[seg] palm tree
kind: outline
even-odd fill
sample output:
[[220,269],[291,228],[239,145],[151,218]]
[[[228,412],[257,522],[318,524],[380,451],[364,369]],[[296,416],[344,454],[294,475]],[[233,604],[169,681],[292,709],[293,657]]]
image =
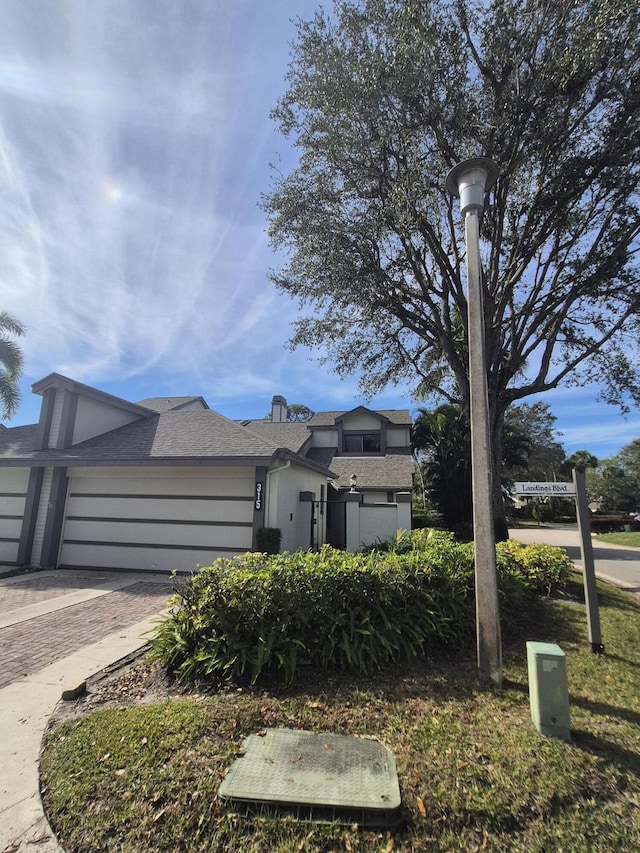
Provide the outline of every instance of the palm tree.
[[0,311],[0,404],[2,408],[2,419],[9,419],[15,414],[20,400],[20,392],[18,388],[18,381],[23,371],[23,358],[21,350],[11,336],[21,336],[25,334],[25,328],[14,316],[5,311]]

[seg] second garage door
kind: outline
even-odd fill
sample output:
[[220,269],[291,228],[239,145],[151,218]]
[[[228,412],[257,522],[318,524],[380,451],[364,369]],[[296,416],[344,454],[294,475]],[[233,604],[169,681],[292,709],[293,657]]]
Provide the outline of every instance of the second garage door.
[[253,536],[253,515],[255,472],[253,468],[211,468],[196,469],[176,468],[145,468],[75,469],[71,472],[59,566],[170,571],[193,571],[199,565],[208,565],[218,556],[231,556],[251,549]]

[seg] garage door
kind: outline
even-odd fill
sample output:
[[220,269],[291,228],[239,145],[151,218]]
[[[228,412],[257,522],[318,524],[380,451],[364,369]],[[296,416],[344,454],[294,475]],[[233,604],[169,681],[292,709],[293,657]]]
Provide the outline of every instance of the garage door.
[[252,549],[255,469],[213,468],[197,469],[79,469],[71,472],[59,566],[64,567],[90,567],[147,570],[192,571],[199,565],[209,565],[217,556],[231,556]]
[[30,472],[28,468],[5,468],[0,470],[0,564],[9,565],[16,565],[21,533]]

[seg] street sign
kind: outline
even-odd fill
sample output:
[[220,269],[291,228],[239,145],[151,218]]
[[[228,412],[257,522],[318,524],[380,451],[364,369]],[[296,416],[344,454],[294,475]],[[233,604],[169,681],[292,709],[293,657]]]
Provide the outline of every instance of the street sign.
[[517,495],[551,497],[555,496],[560,497],[576,497],[576,487],[574,483],[570,482],[515,482],[515,490]]

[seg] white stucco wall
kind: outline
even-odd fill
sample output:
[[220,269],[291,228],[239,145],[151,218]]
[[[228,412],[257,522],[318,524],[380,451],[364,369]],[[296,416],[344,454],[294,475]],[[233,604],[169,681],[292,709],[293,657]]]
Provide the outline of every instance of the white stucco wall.
[[400,526],[398,522],[398,506],[394,504],[378,505],[366,505],[360,505],[359,526],[359,547],[367,546],[394,537]]
[[[320,499],[321,484],[325,486],[325,499],[327,484],[326,477],[301,466],[293,464],[270,471],[267,480],[267,509],[265,526],[279,528],[282,532],[281,551],[307,550],[311,543],[311,502],[300,502],[300,492],[314,492],[316,502]],[[317,521],[315,528],[318,545],[325,541],[326,524],[326,511],[321,515],[316,504],[315,511]]]
[[342,423],[344,430],[365,430],[378,431],[381,427],[381,422],[379,418],[366,412],[359,412],[343,418]]
[[[120,427],[138,419],[135,415],[110,405],[80,395],[78,401],[72,441],[76,444]],[[61,390],[56,393],[61,394]]]

